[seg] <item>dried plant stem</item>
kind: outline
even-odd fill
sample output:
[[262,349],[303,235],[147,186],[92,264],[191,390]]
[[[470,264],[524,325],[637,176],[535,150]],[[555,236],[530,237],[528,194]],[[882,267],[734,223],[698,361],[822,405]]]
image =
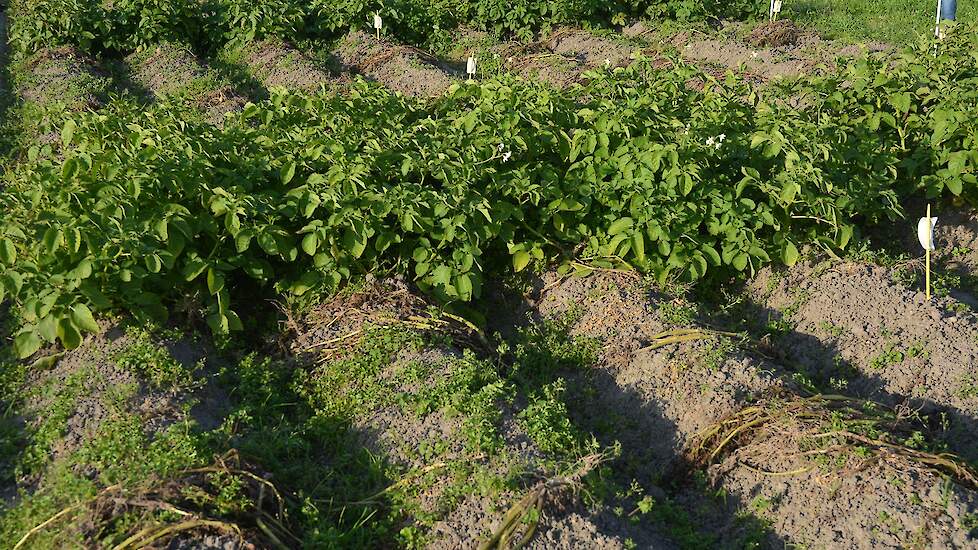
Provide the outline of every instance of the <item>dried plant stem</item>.
[[700,328],[696,329],[677,329],[661,332],[652,336],[652,343],[642,349],[655,350],[669,345],[693,341],[697,341],[719,336],[734,338],[743,338],[743,334],[707,329]]
[[214,520],[194,519],[160,528],[155,527],[151,527],[138,532],[113,548],[113,550],[125,550],[129,548],[139,548],[147,546],[153,542],[165,536],[175,533],[203,527],[208,527],[233,532],[240,536],[241,532],[239,527],[233,524]]
[[[539,521],[539,516],[526,520],[533,510],[541,511],[548,499],[568,490],[576,490],[580,485],[584,477],[609,457],[604,453],[596,453],[585,457],[580,460],[571,474],[552,478],[538,484],[506,512],[499,527],[488,540],[479,546],[479,550],[498,550],[523,547],[535,534]],[[513,538],[519,533],[520,527],[525,524],[527,529],[516,543],[512,544]]]

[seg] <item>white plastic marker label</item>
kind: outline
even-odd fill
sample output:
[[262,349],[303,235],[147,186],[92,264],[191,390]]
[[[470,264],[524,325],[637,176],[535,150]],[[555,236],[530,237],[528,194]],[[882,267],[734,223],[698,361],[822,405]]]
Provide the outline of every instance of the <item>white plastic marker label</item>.
[[373,24],[374,28],[378,30],[382,29],[383,25],[383,21],[381,16],[378,14],[374,14],[373,20]]
[[917,230],[918,239],[922,248],[932,251],[936,249],[934,245],[933,234],[934,228],[938,220],[938,217],[930,217],[930,227],[928,228],[927,217],[919,219]]
[[782,10],[782,0],[775,0],[774,2],[773,11],[775,14],[779,14]]
[[476,72],[476,59],[470,56],[467,61],[467,66],[466,71],[470,78],[474,76]]

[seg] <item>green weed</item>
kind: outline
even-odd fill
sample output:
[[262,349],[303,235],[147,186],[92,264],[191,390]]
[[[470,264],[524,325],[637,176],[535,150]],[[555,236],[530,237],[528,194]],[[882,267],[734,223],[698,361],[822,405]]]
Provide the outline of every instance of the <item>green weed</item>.
[[696,318],[698,310],[696,304],[680,299],[668,301],[664,301],[658,305],[657,312],[660,317],[666,324],[677,327],[684,327],[688,326],[694,322]]
[[571,336],[570,331],[574,321],[573,317],[565,316],[558,319],[549,319],[519,329],[514,346],[503,344],[500,353],[504,356],[512,356],[513,372],[511,378],[525,387],[540,387],[553,381],[559,374],[569,372],[578,372],[593,365],[596,360],[600,345],[596,339],[580,336]]
[[834,338],[838,338],[842,336],[845,332],[845,328],[828,321],[823,321],[819,323],[818,327],[825,332]]
[[[113,359],[120,367],[137,375],[148,382],[150,386],[156,389],[166,389],[176,391],[189,388],[193,382],[194,371],[186,367],[174,359],[165,346],[158,340],[153,338],[148,330],[135,326],[127,326],[126,330],[127,342],[124,348],[114,354]],[[203,364],[198,364],[195,370],[199,370]]]
[[415,332],[398,328],[368,328],[354,352],[337,360],[326,363],[326,367],[310,374],[300,373],[297,387],[312,408],[322,415],[346,417],[365,412],[381,404],[389,403],[393,396],[390,382],[384,382],[380,374],[385,367],[389,366],[395,354],[404,350],[418,350],[424,340]]
[[567,406],[564,401],[566,391],[564,379],[559,378],[553,382],[542,387],[540,392],[535,392],[530,398],[530,404],[517,415],[531,439],[545,452],[567,457],[582,456],[584,449],[584,436],[574,426],[568,416]]

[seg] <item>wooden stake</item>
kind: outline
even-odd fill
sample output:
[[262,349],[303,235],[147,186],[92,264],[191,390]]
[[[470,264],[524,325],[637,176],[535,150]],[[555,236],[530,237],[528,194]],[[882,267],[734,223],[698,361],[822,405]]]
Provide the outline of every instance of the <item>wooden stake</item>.
[[931,215],[931,206],[928,202],[926,215],[927,233],[927,245],[925,249],[926,257],[925,277],[926,283],[926,297],[929,301],[931,297],[931,275],[930,271],[931,259],[931,249],[933,241]]

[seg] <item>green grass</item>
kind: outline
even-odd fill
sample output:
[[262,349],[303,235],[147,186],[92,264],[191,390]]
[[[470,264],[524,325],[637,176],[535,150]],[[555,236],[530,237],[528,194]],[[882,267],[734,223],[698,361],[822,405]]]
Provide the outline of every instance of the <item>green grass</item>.
[[[837,39],[849,42],[881,41],[901,46],[915,41],[918,35],[929,36],[933,33],[936,13],[936,1],[932,0],[785,0],[783,11],[783,16],[794,20],[802,26],[812,28],[825,38]],[[965,1],[958,3],[958,22],[972,22],[978,20],[978,8],[976,4]]]

